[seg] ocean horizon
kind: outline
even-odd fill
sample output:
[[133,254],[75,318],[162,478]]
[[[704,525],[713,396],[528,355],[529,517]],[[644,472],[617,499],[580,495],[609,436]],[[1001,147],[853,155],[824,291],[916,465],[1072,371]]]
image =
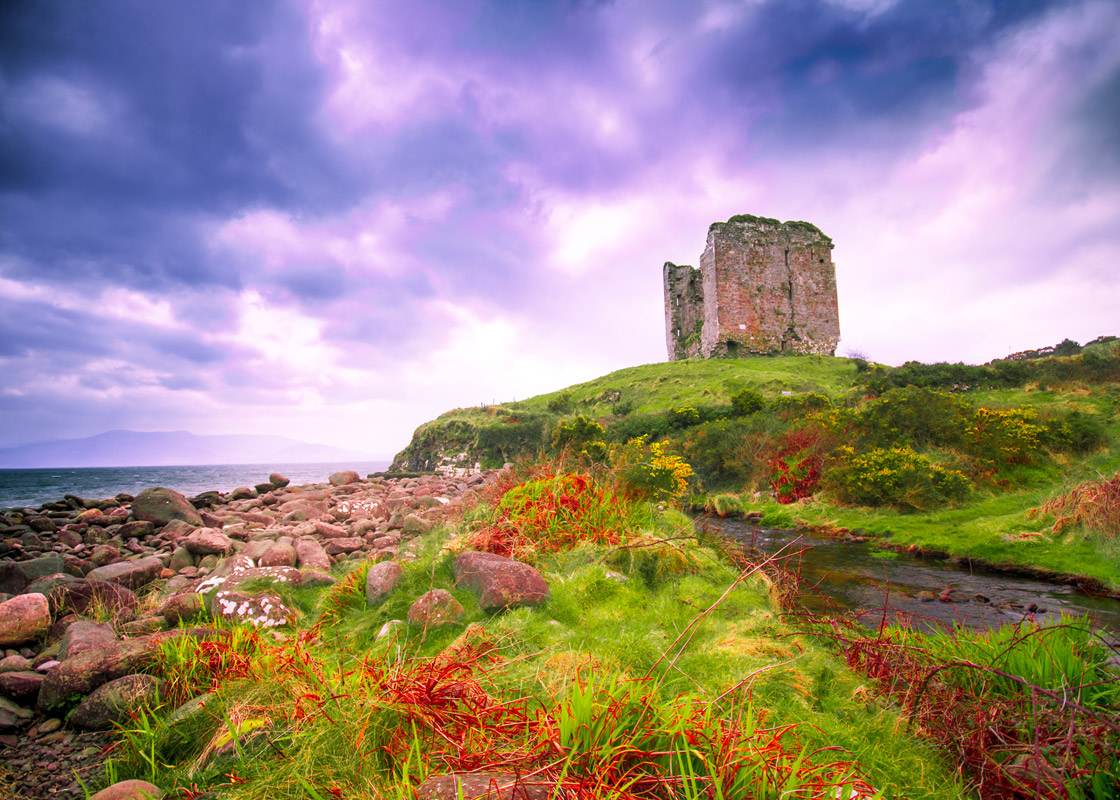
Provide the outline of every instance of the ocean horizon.
[[279,473],[290,479],[293,485],[324,483],[333,472],[352,469],[360,475],[387,470],[391,460],[365,460],[361,461],[158,466],[45,468],[0,468],[0,509],[38,507],[46,503],[62,500],[67,493],[88,499],[106,499],[121,493],[134,495],[146,488],[160,486],[173,489],[187,496],[213,490],[227,492],[239,487],[267,482],[270,473]]

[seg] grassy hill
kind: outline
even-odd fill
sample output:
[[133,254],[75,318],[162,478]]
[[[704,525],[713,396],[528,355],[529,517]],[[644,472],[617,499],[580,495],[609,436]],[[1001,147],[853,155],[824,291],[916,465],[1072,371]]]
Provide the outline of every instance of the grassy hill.
[[[664,441],[696,470],[691,482],[692,506],[727,511],[761,511],[770,526],[808,524],[824,529],[855,529],[898,547],[916,547],[997,564],[1088,577],[1113,590],[1120,589],[1120,512],[1093,523],[1057,524],[1062,514],[1037,510],[1080,484],[1108,479],[1120,469],[1120,345],[1106,338],[1069,355],[1053,355],[1054,347],[982,365],[908,363],[895,369],[854,359],[815,356],[667,362],[623,369],[595,380],[517,402],[451,411],[420,427],[393,466],[400,470],[429,470],[480,463],[487,467],[551,452],[556,427],[582,417],[603,427],[590,435],[610,447],[646,433],[650,441]],[[763,408],[748,415],[736,415],[731,399],[746,388],[758,393]],[[577,436],[574,451],[587,442]]]

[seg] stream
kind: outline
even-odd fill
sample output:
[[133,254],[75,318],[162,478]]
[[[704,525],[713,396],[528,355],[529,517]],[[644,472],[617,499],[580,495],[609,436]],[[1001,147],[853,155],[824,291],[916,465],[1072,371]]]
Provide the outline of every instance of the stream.
[[697,521],[697,525],[770,555],[785,548],[784,567],[798,574],[803,585],[816,591],[803,591],[800,603],[807,612],[828,613],[841,609],[857,613],[869,624],[877,625],[885,613],[889,622],[901,621],[920,629],[957,624],[976,630],[1032,619],[1044,624],[1057,621],[1063,613],[1078,616],[1088,614],[1094,625],[1120,636],[1120,600],[1086,594],[1075,587],[938,559],[919,557],[882,549],[871,543],[852,542],[798,531],[759,528],[741,520],[711,518]]

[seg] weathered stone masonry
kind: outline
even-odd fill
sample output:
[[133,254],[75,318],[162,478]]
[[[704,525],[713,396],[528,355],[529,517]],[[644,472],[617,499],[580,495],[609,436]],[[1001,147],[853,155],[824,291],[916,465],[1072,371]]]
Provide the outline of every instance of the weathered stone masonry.
[[721,358],[763,354],[834,354],[839,338],[838,306],[834,265],[831,258],[832,240],[811,224],[740,215],[710,227],[699,269],[667,263],[663,267],[667,340],[669,360],[700,357]]

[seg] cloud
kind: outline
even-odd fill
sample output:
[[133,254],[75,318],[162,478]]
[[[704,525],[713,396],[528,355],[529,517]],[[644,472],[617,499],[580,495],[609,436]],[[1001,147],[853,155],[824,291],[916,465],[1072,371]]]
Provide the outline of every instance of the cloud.
[[1120,13],[1108,2],[962,2],[934,6],[914,0],[551,3],[337,2],[201,3],[159,10],[122,0],[91,8],[52,1],[5,5],[0,20],[0,357],[11,388],[0,397],[0,444],[54,430],[85,436],[113,427],[274,432],[387,454],[402,447],[413,426],[453,406],[528,395],[664,356],[660,264],[697,262],[708,224],[744,212],[815,222],[836,240],[844,341],[879,359],[987,359],[1006,350],[1108,333],[1117,291],[1110,272],[1120,254],[1116,95],[1120,82]]

